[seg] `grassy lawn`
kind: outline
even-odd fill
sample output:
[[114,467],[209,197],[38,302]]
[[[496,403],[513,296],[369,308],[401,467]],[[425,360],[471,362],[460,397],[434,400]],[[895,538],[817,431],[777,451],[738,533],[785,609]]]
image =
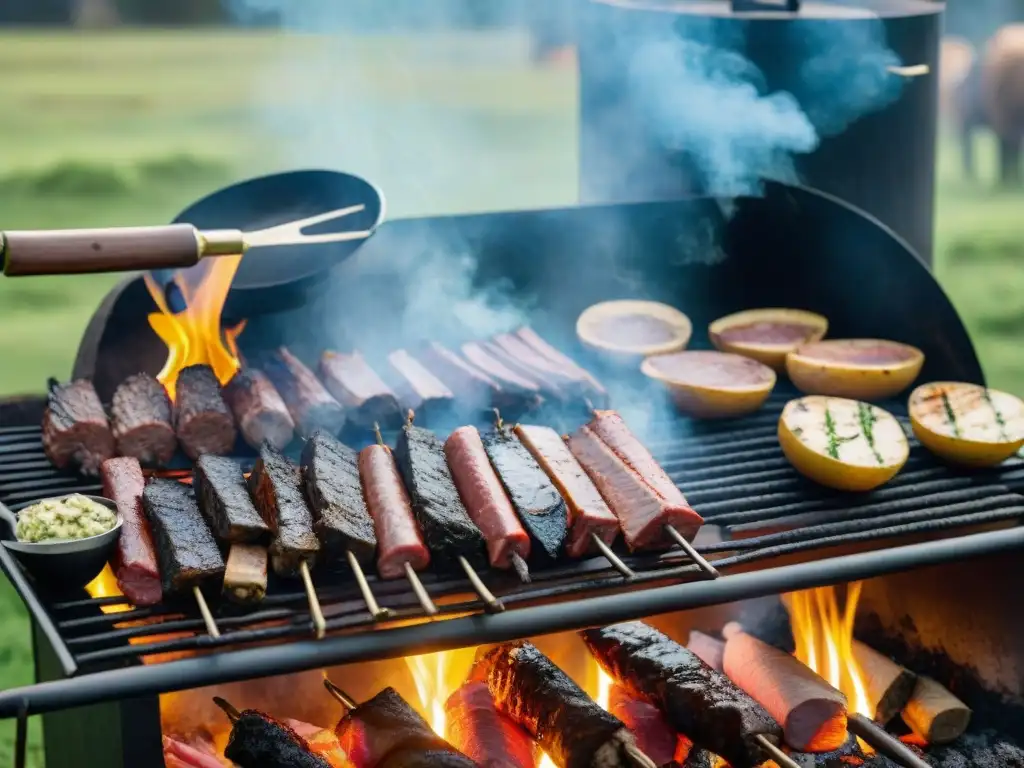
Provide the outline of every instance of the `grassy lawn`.
[[[0,36],[0,228],[66,227],[165,222],[191,201],[231,180],[279,169],[319,166],[342,168],[371,177],[387,191],[390,216],[552,205],[573,201],[576,190],[576,134],[575,77],[570,69],[535,69],[526,64],[527,40],[511,34],[414,41],[407,39],[299,40],[272,34],[158,33],[76,37],[24,34]],[[940,159],[937,273],[968,323],[993,385],[1024,393],[1024,356],[1019,353],[1024,326],[1024,195],[999,193],[961,179],[952,148],[944,143]],[[0,396],[40,390],[47,376],[67,376],[84,325],[115,277],[0,280]],[[0,688],[27,683],[32,675],[27,625],[20,602],[0,580]],[[9,764],[13,724],[0,724],[0,765]],[[992,144],[985,141],[982,167],[992,168]],[[29,765],[43,765],[37,751]]]

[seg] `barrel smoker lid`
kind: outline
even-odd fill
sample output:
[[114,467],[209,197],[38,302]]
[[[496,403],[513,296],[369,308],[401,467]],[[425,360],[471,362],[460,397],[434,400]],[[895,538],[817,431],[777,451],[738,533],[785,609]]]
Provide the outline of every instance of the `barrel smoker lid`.
[[[945,3],[926,0],[811,0],[802,0],[798,11],[787,11],[785,0],[737,0],[735,11],[733,0],[590,0],[597,3],[639,10],[657,11],[713,17],[773,20],[796,19],[821,20],[848,20],[885,17],[901,17],[941,13]],[[764,7],[751,10],[746,9],[756,5]]]

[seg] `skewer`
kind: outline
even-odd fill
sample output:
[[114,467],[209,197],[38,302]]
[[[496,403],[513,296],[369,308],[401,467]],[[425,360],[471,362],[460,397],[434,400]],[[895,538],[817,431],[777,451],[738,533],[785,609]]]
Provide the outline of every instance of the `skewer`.
[[657,768],[657,764],[647,755],[643,752],[634,743],[626,746],[624,750],[635,768]]
[[771,755],[772,759],[782,768],[802,768],[790,757],[779,747],[768,739],[762,734],[757,734],[755,739],[762,748]]
[[[510,557],[513,567],[522,583],[527,584],[531,583],[531,578],[528,565],[521,555],[516,552],[512,552]],[[491,408],[495,416],[495,420],[494,425],[496,430],[503,430],[504,423],[498,408]]]
[[355,709],[359,706],[355,699],[335,684],[325,675],[323,682],[326,689],[336,700],[349,710]]
[[624,563],[596,533],[591,533],[591,539],[594,545],[616,570],[627,580],[631,580],[636,577],[636,573]]
[[847,726],[848,730],[883,755],[893,760],[906,768],[928,768],[929,764],[921,758],[906,745],[865,716],[858,713],[848,713],[847,720]]
[[377,602],[360,564],[351,550],[346,550],[346,555],[349,565],[353,572],[356,581],[364,601],[371,615],[376,621],[383,620],[391,616],[391,610],[381,607]]
[[193,585],[193,594],[209,635],[214,638],[219,638],[221,634],[203,594],[198,585]]
[[720,576],[719,572],[702,556],[698,553],[689,541],[677,530],[670,525],[666,525],[664,529],[666,533],[687,555],[700,569],[712,579],[716,579]]
[[[430,596],[416,572],[408,561],[403,564],[406,577],[421,607],[428,616],[434,616],[438,614],[439,610],[432,600]],[[374,427],[375,437],[378,445],[387,449],[379,427],[379,423],[375,422]],[[410,411],[410,424],[412,412]]]
[[241,712],[226,700],[218,696],[214,696],[213,701],[219,708],[223,710],[233,725],[241,716]]
[[325,636],[326,630],[326,622],[312,580],[307,561],[301,560],[299,566],[299,572],[303,582],[311,615],[315,629],[315,635],[317,639],[321,639]]

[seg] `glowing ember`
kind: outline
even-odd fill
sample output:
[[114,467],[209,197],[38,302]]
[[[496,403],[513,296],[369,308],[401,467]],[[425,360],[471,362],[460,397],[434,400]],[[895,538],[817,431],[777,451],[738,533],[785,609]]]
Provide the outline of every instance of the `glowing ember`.
[[244,328],[245,320],[233,328],[221,329],[222,310],[242,256],[228,256],[209,260],[188,270],[176,273],[174,280],[184,298],[186,309],[172,314],[165,300],[163,292],[148,273],[144,277],[146,285],[160,312],[150,314],[148,320],[153,330],[164,342],[168,349],[168,356],[163,368],[157,377],[165,386],[172,401],[175,396],[175,387],[179,371],[191,365],[208,364],[222,384],[226,384],[240,367],[236,340]]

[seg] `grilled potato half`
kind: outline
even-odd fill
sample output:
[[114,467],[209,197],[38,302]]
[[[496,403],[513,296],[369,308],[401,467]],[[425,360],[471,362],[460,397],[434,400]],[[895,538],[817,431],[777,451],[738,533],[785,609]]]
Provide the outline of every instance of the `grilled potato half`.
[[802,345],[786,356],[786,370],[792,382],[801,392],[872,401],[892,397],[909,387],[919,374],[924,362],[924,353],[912,346],[887,340],[871,339],[820,340]]
[[907,461],[909,454],[909,445],[902,426],[892,414],[874,405],[850,399],[812,395],[790,401],[783,410],[778,423],[778,438],[784,454],[798,472],[820,484],[834,489],[850,491],[867,491],[879,487],[894,477]]
[[828,330],[828,320],[823,316],[804,310],[780,308],[765,308],[742,311],[720,318],[709,325],[708,332],[712,344],[720,350],[750,357],[778,371],[784,371],[787,354],[803,344],[820,340]]
[[974,467],[984,467],[996,465],[1017,453],[1024,444],[1024,402],[1014,395],[969,383],[947,382],[934,382],[917,387],[910,396],[908,408],[914,435],[927,449],[939,457],[951,463]]
[[740,355],[714,351],[685,351],[652,356],[645,359],[640,370],[647,376],[664,384],[678,409],[684,414],[698,418],[722,418],[742,416],[758,410],[770,395],[776,382],[776,374],[772,369],[756,360]]

